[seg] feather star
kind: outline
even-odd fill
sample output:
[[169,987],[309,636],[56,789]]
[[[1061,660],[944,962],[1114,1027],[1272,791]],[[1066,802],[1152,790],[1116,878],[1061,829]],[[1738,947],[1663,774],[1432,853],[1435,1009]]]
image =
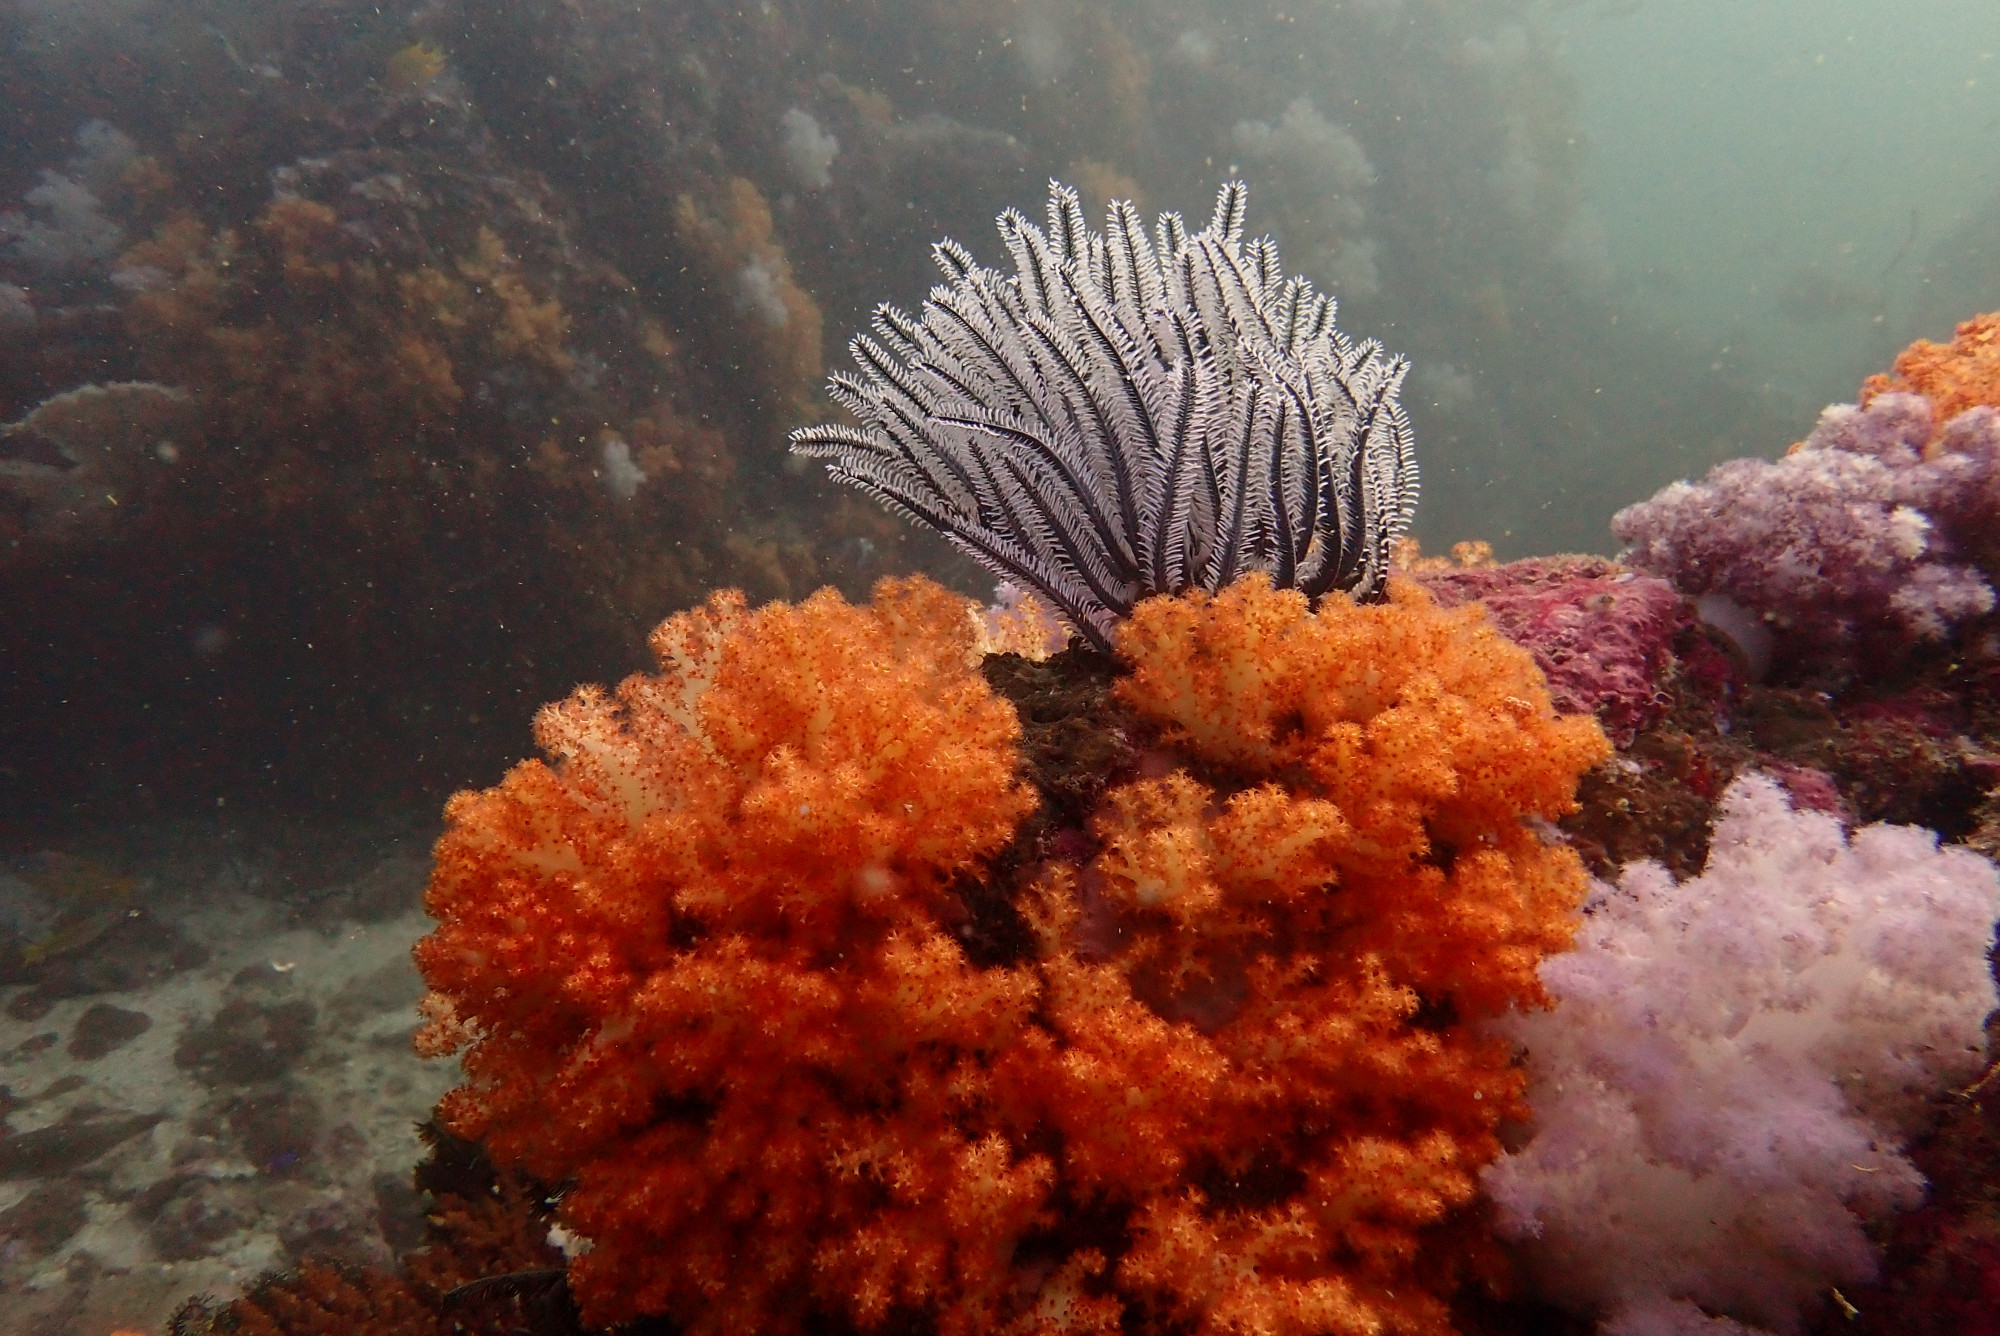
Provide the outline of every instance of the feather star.
[[1039,592],[1089,641],[1107,651],[1118,623],[1141,598],[1199,587],[1216,592],[1253,570],[1314,597],[1337,589],[1367,599],[1381,590],[1393,541],[1407,528],[1418,492],[1411,428],[1397,398],[1409,364],[1372,341],[1352,342],[1334,326],[1335,302],[1302,278],[1285,278],[1272,239],[1243,240],[1246,186],[1225,183],[1209,226],[1192,234],[1178,213],[1163,213],[1150,236],[1131,202],[1112,202],[1103,234],[1088,230],[1075,190],[1052,181],[1046,233],[1011,208],[997,222],[1016,272],[989,270],[948,238],[934,252],[949,282],[934,288],[916,319],[887,303],[850,347],[862,374],[836,373],[830,393],[861,425],[819,425],[792,434],[794,452],[826,460],[831,474],[931,527],[1000,577]]

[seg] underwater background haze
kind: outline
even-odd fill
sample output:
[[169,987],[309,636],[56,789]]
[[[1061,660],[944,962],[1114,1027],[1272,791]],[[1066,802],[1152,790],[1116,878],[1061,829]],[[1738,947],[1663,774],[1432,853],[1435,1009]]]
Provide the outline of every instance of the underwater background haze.
[[1948,0],[0,0],[0,1329],[25,1336],[685,1333],[2000,1333],[2000,1115],[1990,1030],[2000,839],[2000,5]]

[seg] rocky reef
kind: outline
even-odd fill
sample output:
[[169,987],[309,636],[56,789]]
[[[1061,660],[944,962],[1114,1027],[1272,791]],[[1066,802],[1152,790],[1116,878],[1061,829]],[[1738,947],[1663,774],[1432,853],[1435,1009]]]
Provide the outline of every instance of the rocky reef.
[[[1282,5],[852,4],[354,3],[154,12],[132,24],[90,7],[9,6],[0,16],[11,133],[0,149],[0,421],[14,424],[0,447],[0,600],[11,612],[0,708],[17,721],[0,781],[0,821],[186,807],[229,793],[306,806],[440,796],[512,755],[524,703],[557,695],[609,663],[639,663],[647,627],[723,585],[790,599],[829,583],[858,598],[883,573],[923,566],[978,588],[942,550],[787,462],[785,431],[820,417],[829,332],[855,327],[885,294],[914,305],[930,280],[924,249],[939,236],[982,237],[993,214],[1054,176],[1077,182],[1093,215],[1108,198],[1199,208],[1234,163],[1298,266],[1417,360],[1410,408],[1430,444],[1428,523],[1445,539],[1481,532],[1512,552],[1553,490],[1619,497],[1663,479],[1634,467],[1694,469],[1765,437],[1764,409],[1667,334],[1614,315],[1573,240],[1585,236],[1572,105],[1553,45],[1526,3],[1365,5],[1339,23],[1305,23]],[[121,417],[87,448],[27,428],[39,405],[129,382],[179,396],[172,422]],[[1520,486],[1474,485],[1499,440]],[[1573,531],[1545,536],[1587,547],[1600,518],[1584,508]],[[1562,442],[1529,424],[1568,422]]]

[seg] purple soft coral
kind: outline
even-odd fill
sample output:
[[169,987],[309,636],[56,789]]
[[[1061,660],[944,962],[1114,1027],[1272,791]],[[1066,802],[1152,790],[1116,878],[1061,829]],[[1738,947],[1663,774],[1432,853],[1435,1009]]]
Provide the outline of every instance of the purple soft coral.
[[1678,482],[1615,515],[1612,526],[1634,566],[1666,577],[1688,595],[1723,595],[1769,618],[1800,647],[1834,648],[1863,640],[1941,639],[1959,622],[1992,610],[1995,592],[1977,564],[1984,535],[2000,522],[2000,413],[1985,407],[1960,414],[1932,443],[1932,405],[1919,394],[1884,394],[1865,408],[1841,404],[1826,409],[1809,438],[1780,460],[1745,459],[1722,464],[1701,483]]

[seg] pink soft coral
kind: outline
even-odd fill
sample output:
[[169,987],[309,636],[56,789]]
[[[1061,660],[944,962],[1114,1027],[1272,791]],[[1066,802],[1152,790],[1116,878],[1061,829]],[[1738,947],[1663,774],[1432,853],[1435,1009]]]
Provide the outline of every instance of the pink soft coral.
[[1977,1075],[1983,1064],[1985,1017],[1996,1001],[1988,954],[2000,900],[2000,874],[1966,848],[1940,848],[1930,830],[1876,824],[1847,837],[1830,815],[1793,809],[1777,783],[1760,775],[1738,779],[1727,791],[1705,874],[1681,883],[1652,863],[1629,867],[1616,888],[1599,885],[1576,950],[1541,967],[1556,1010],[1514,1018],[1505,1028],[1525,1046],[1535,1135],[1485,1175],[1505,1233],[1520,1241],[1548,1295],[1611,1320],[1613,1331],[1695,1331],[1700,1309],[1791,1331],[1829,1284],[1850,1285],[1871,1277],[1875,1260],[1862,1221],[1920,1200],[1923,1180],[1898,1149],[1928,1093]]
[[1887,642],[1942,638],[1957,624],[1995,606],[1989,575],[1975,564],[2000,522],[2000,410],[1975,407],[1935,431],[1930,401],[1912,394],[1881,394],[1863,408],[1843,404],[1828,408],[1808,439],[1778,461],[1743,459],[1717,466],[1702,483],[1679,482],[1615,515],[1612,526],[1634,567],[1668,578],[1687,595],[1723,595],[1776,623],[1796,651],[1838,653],[1860,640]]

